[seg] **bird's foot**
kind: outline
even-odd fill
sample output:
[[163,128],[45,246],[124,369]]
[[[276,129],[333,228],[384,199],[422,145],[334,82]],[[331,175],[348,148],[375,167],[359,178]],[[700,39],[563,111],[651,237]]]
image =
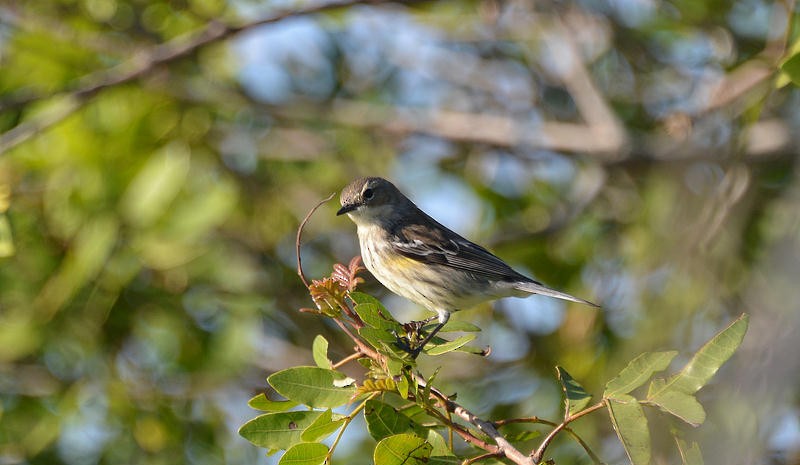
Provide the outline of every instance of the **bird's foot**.
[[424,326],[430,323],[431,319],[425,319],[427,320],[413,321],[403,324],[402,327],[406,335],[398,338],[397,346],[410,355],[412,359],[416,359],[430,339],[426,335],[426,331],[423,331]]
[[418,344],[412,344],[408,337],[398,337],[395,345],[403,351],[409,354],[412,359],[416,359],[421,352],[423,347]]

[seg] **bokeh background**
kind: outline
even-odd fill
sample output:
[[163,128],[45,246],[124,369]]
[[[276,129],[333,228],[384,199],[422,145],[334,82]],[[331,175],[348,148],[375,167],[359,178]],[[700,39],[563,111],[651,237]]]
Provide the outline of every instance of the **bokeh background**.
[[[792,52],[798,16],[795,1],[735,0],[440,1],[399,3],[358,1],[314,14],[320,4],[242,0],[24,0],[0,4],[0,464],[213,464],[278,463],[237,435],[238,426],[257,414],[245,405],[274,370],[311,362],[310,343],[317,333],[330,340],[333,358],[349,354],[348,340],[326,321],[297,309],[313,306],[295,272],[294,236],[299,222],[316,202],[360,175],[388,176],[431,215],[549,285],[602,304],[601,311],[544,298],[512,299],[458,314],[484,328],[479,341],[494,350],[487,359],[457,353],[423,361],[425,371],[444,366],[437,379],[484,419],[534,415],[555,418],[562,403],[553,367],[561,364],[594,393],[629,360],[642,351],[677,349],[685,356],[744,311],[753,317],[741,350],[700,395],[709,417],[695,430],[650,416],[658,463],[677,463],[667,431],[674,426],[699,443],[708,464],[800,464],[800,183],[798,179],[800,92],[779,69]],[[358,253],[353,225],[330,202],[316,213],[306,229],[303,256],[308,276],[320,277]],[[582,419],[575,427],[607,463],[625,463],[624,454],[602,413]],[[369,464],[372,442],[356,422],[337,453],[338,463]],[[362,289],[379,296],[400,319],[424,317],[424,311],[386,292],[370,277]],[[584,453],[566,439],[551,450],[558,463],[589,463]]]

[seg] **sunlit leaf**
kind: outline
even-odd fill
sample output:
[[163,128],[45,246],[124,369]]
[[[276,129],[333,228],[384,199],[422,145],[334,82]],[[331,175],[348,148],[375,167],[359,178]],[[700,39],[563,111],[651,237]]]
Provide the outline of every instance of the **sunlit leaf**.
[[375,399],[370,399],[366,404],[364,411],[364,415],[369,433],[374,439],[379,440],[389,436],[405,433],[413,433],[419,436],[425,436],[426,434],[423,428],[405,415],[399,412],[393,407],[385,403]]
[[312,442],[320,441],[339,429],[345,423],[345,417],[335,419],[330,408],[321,414],[314,422],[305,429],[301,436],[301,440]]
[[748,314],[744,314],[716,335],[695,353],[693,357],[681,371],[667,382],[666,389],[675,389],[689,393],[695,393],[708,382],[723,364],[733,355],[740,345],[747,330],[749,319]]
[[431,347],[432,343],[426,345],[425,353],[429,355],[439,355],[456,350],[467,344],[476,338],[476,334],[468,334],[455,339],[455,340],[435,345]]
[[431,455],[432,457],[437,456],[454,456],[443,436],[433,429],[429,429],[427,432],[427,442],[432,445]]
[[360,335],[376,348],[379,348],[383,345],[380,343],[393,343],[397,341],[397,337],[385,329],[379,329],[368,326],[364,326],[358,330],[359,334]]
[[288,399],[316,408],[331,408],[346,404],[354,394],[356,389],[353,385],[339,387],[335,385],[336,381],[346,380],[346,376],[340,372],[316,367],[293,367],[274,373],[268,377],[269,384],[280,394]]
[[432,446],[423,439],[413,434],[400,434],[385,438],[378,443],[374,451],[374,465],[426,465],[431,454]]
[[297,402],[287,400],[281,401],[275,401],[268,398],[263,392],[251,398],[248,402],[248,406],[254,409],[269,412],[279,412],[288,410],[298,405]]
[[[432,456],[427,460],[427,465],[462,465],[464,462],[464,460],[456,456],[438,456],[431,454]],[[491,459],[485,459],[478,462],[481,465],[507,465],[499,460]]]
[[[704,409],[694,395],[676,390],[665,389],[660,391],[658,395],[648,399],[649,402],[659,407],[664,411],[677,417],[689,424],[695,426],[702,424],[707,416]],[[660,384],[654,380],[654,385]],[[659,383],[664,384],[663,379]]]
[[468,353],[473,355],[486,356],[491,352],[491,348],[487,346],[488,347],[480,347],[465,345],[457,349],[458,352]]
[[307,442],[294,445],[288,449],[279,461],[279,465],[320,465],[324,463],[327,457],[329,449],[326,445],[319,443],[311,442]]
[[561,367],[556,367],[558,377],[565,395],[565,417],[575,414],[585,408],[591,400],[591,397],[579,383],[565,370]]
[[31,315],[19,312],[10,312],[7,314],[0,313],[0,362],[9,362],[26,356],[37,349],[42,342],[44,336],[39,326],[31,317]]
[[727,327],[721,331],[697,351],[693,357],[680,372],[667,380],[654,380],[648,389],[647,401],[653,404],[693,425],[697,425],[703,422],[705,418],[705,413],[702,407],[694,397],[695,393],[707,383],[724,363],[730,358],[740,345],[746,332],[749,319],[748,314],[743,314]]
[[318,418],[323,413],[318,411],[293,411],[289,412],[270,413],[258,416],[244,424],[239,431],[240,435],[257,446],[270,449],[280,449],[284,450],[301,441],[302,432]]
[[616,397],[606,400],[607,407],[613,427],[619,438],[629,459],[633,465],[649,465],[651,456],[650,436],[646,417],[638,401],[629,395],[620,394]]
[[354,309],[361,319],[368,325],[373,328],[397,332],[401,332],[401,326],[382,305],[380,301],[367,294],[359,292],[350,292],[349,296],[355,304]]
[[410,382],[405,375],[401,374],[398,381],[396,382],[397,390],[400,395],[404,400],[408,398]]
[[117,240],[117,234],[119,226],[117,220],[110,214],[93,219],[83,226],[77,234],[71,250],[63,261],[58,273],[51,278],[44,287],[38,299],[38,305],[42,312],[50,317],[72,298],[76,291],[99,273],[102,269],[112,252]]
[[665,352],[647,352],[640,355],[635,358],[615,377],[606,384],[603,397],[612,397],[619,394],[626,394],[647,382],[654,373],[666,369],[677,354],[677,351],[667,351]]
[[332,363],[328,357],[328,350],[329,342],[321,335],[317,335],[312,344],[312,355],[314,360],[318,367],[326,369],[332,369]]
[[222,223],[231,213],[236,205],[238,193],[236,184],[226,178],[221,178],[208,188],[200,195],[195,195],[187,199],[183,199],[170,209],[169,218],[168,233],[173,237],[180,237],[185,241],[194,240],[198,237],[207,234],[208,230]]
[[0,213],[0,258],[7,257],[14,255],[15,249],[10,224],[5,213]]
[[185,145],[178,142],[173,142],[151,156],[127,188],[122,201],[121,210],[125,218],[129,223],[141,227],[151,224],[155,220],[164,212],[183,186],[189,171],[190,163],[190,149]]
[[[790,55],[780,66],[781,72],[796,86],[800,86],[800,49],[800,40],[798,40],[790,50]],[[777,86],[781,86],[780,82]]]
[[542,433],[540,431],[530,430],[528,431],[520,431],[515,433],[507,434],[506,439],[512,442],[519,442],[526,441],[540,437]]
[[[452,332],[480,332],[481,328],[467,321],[461,320],[454,320],[450,319],[440,331],[441,333]],[[423,330],[428,332],[434,329],[439,323],[432,323],[423,327]]]

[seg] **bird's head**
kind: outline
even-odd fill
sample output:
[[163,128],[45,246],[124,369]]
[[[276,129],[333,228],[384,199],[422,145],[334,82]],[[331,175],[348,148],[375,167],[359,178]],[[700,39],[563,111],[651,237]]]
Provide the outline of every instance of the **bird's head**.
[[356,224],[371,224],[381,220],[389,220],[399,213],[408,204],[414,205],[390,182],[380,177],[365,177],[354,180],[343,189],[340,198],[341,208],[337,211],[337,215],[347,214]]

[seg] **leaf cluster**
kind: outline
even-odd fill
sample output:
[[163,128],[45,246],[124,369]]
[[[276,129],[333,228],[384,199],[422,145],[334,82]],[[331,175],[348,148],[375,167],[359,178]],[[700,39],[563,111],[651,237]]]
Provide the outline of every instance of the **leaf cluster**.
[[[558,434],[566,431],[596,464],[601,462],[586,441],[570,428],[571,423],[596,411],[607,411],[611,424],[633,465],[649,464],[651,459],[651,439],[644,407],[651,407],[693,426],[699,426],[705,419],[705,412],[695,395],[736,351],[747,329],[748,315],[742,315],[701,347],[678,372],[668,377],[656,376],[669,367],[677,355],[677,351],[649,352],[639,355],[607,383],[598,401],[592,404],[592,395],[562,367],[555,367],[564,395],[563,417],[556,421],[533,417],[487,421],[479,418],[435,386],[436,373],[426,380],[407,351],[432,327],[422,322],[399,324],[376,298],[356,290],[360,265],[356,257],[348,266],[336,265],[330,277],[312,282],[309,291],[318,309],[308,310],[333,319],[355,343],[353,354],[334,364],[328,356],[328,341],[321,336],[315,338],[311,349],[316,366],[297,366],[274,373],[267,378],[267,384],[284,400],[273,400],[262,392],[248,403],[253,408],[266,412],[245,423],[240,430],[241,436],[272,453],[282,450],[281,464],[317,465],[330,462],[344,432],[356,416],[363,414],[369,435],[376,441],[372,459],[376,465],[412,464],[497,463],[501,458],[520,464],[538,464],[546,461],[548,447]],[[481,328],[463,322],[451,322],[441,333],[463,332],[467,334],[452,339],[434,338],[423,350],[429,356],[439,356],[455,350],[486,355],[485,350],[467,345]],[[686,441],[673,432],[685,464],[702,462],[698,444]],[[531,448],[530,441],[541,435],[537,429],[503,435],[499,430],[512,423],[527,423],[549,428],[537,446]],[[363,369],[363,378],[355,381],[337,369],[355,359]],[[455,435],[466,443],[466,447],[456,445]],[[649,381],[649,388],[643,394],[637,392]],[[336,434],[330,446],[323,441]]]

